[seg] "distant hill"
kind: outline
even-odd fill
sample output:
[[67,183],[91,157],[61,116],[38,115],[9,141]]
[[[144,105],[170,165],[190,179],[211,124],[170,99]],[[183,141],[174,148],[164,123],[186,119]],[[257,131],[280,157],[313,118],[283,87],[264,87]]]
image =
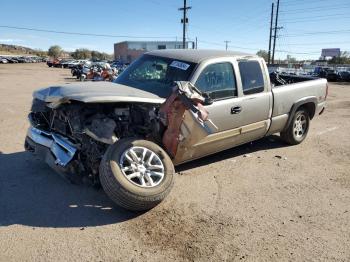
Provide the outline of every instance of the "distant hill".
[[45,51],[32,49],[32,48],[25,47],[16,45],[0,44],[0,54],[5,55],[12,55],[10,54],[17,55],[34,55],[43,56],[47,55],[47,52]]

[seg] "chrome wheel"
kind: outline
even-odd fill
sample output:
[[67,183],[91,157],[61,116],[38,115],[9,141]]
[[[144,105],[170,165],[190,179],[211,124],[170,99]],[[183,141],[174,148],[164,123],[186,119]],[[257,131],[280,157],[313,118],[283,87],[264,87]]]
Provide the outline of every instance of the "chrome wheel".
[[164,177],[164,167],[163,163],[157,154],[151,150],[144,147],[140,147],[134,146],[124,151],[120,159],[119,165],[124,176],[132,183],[138,186],[143,187],[154,187],[160,184]]
[[307,130],[307,120],[305,115],[304,114],[300,114],[296,119],[293,125],[293,133],[295,137],[295,138],[299,139],[303,137]]

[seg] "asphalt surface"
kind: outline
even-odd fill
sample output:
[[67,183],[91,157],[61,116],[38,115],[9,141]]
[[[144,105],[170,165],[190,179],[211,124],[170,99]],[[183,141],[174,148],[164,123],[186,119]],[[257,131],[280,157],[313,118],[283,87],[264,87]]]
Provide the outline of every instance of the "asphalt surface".
[[43,163],[22,149],[28,123],[26,119],[30,106],[32,91],[40,87],[74,81],[70,76],[69,70],[50,68],[43,64],[0,65],[0,261],[239,261],[350,261],[350,84],[330,84],[328,107],[324,114],[312,121],[308,138],[299,146],[286,146],[276,135],[181,166],[177,170],[175,185],[167,199],[153,210],[140,214],[131,213],[115,206],[102,190],[69,184]]

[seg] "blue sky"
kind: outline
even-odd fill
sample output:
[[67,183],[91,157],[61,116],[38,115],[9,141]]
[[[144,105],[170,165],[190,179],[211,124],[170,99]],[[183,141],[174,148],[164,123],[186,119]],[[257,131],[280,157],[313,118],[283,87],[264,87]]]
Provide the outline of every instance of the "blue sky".
[[[107,0],[102,1],[94,0],[63,0],[57,1],[31,0],[13,0],[9,1],[1,1],[0,31],[0,43],[15,44],[47,50],[49,46],[56,44],[71,52],[77,48],[86,48],[113,53],[113,43],[126,40],[136,40],[132,38],[122,37],[101,37],[70,35],[5,28],[1,26],[9,26],[33,28],[60,31],[142,37],[138,40],[153,40],[145,37],[161,37],[165,40],[182,40],[181,12],[176,9],[183,4],[183,0],[133,0],[129,1]],[[198,48],[225,49],[225,40],[230,41],[229,50],[243,51],[253,53],[260,49],[268,49],[268,43],[269,25],[272,0],[247,0],[243,1],[235,0],[188,0],[188,5],[193,6],[188,15],[189,19],[188,36],[191,40],[198,36]],[[279,32],[279,37],[277,43],[277,58],[285,58],[287,54],[300,58],[319,58],[321,48],[340,48],[344,51],[350,51],[350,0],[280,0],[280,26],[284,27]]]

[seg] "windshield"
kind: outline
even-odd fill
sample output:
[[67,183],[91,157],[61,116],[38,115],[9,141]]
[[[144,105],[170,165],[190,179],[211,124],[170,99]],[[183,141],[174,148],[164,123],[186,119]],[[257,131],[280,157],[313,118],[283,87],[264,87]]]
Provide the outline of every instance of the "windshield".
[[195,66],[194,63],[182,61],[174,59],[148,55],[143,55],[143,56],[130,65],[114,82],[150,92],[164,98],[168,97],[171,93],[171,89],[174,85],[174,81],[188,81],[191,74]]

